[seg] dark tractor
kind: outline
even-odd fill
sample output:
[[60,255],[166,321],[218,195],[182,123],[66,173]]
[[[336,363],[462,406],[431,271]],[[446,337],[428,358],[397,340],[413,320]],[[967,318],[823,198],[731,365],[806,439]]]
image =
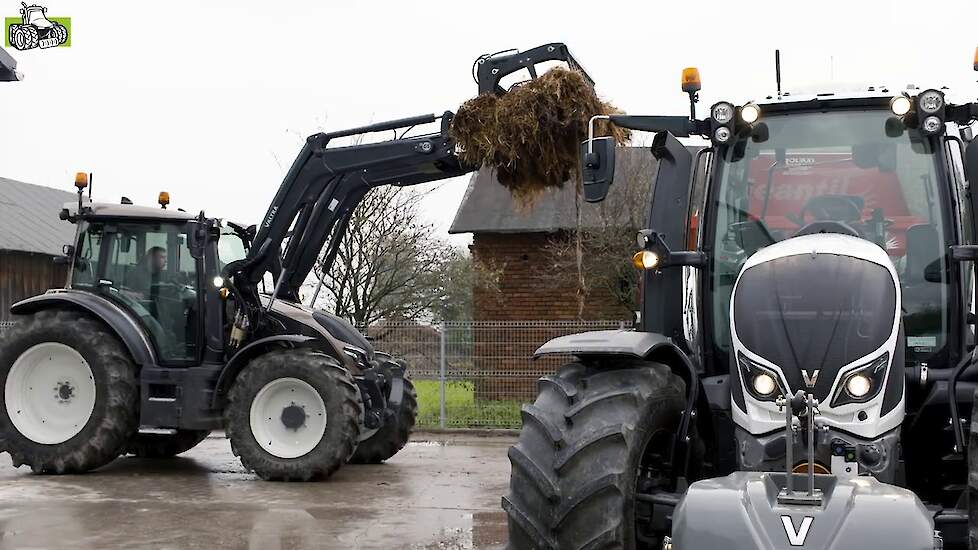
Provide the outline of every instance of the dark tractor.
[[[165,208],[170,198],[161,194],[162,209],[84,201],[85,173],[77,177],[78,203],[67,205],[61,218],[77,226],[77,240],[65,250],[71,270],[66,286],[12,305],[16,325],[0,338],[0,384],[4,390],[0,412],[0,452],[9,452],[16,466],[27,465],[37,472],[68,473],[96,469],[126,452],[142,456],[171,456],[192,448],[212,430],[224,429],[242,463],[264,479],[305,480],[329,476],[345,462],[381,462],[405,446],[416,417],[416,399],[404,362],[378,351],[349,323],[301,304],[299,292],[317,261],[325,273],[333,263],[353,209],[372,188],[384,185],[407,186],[462,175],[475,168],[461,165],[448,132],[453,113],[425,115],[308,137],[259,225],[248,229],[214,219]],[[573,61],[563,44],[550,44],[526,51],[481,59],[477,66],[480,92],[503,93],[498,80],[526,68],[534,75],[539,61]],[[398,139],[344,147],[328,146],[336,138],[400,129]],[[440,121],[439,131],[405,138],[407,129]]]
[[[644,548],[684,550],[806,548],[964,548],[977,542],[978,499],[978,424],[971,420],[978,372],[975,355],[974,277],[978,152],[970,126],[978,117],[978,103],[948,103],[945,90],[867,88],[856,94],[778,94],[740,106],[718,101],[704,120],[694,117],[700,77],[687,69],[683,88],[690,96],[693,116],[610,116],[611,124],[656,133],[651,149],[658,162],[646,229],[636,236],[642,293],[636,329],[560,337],[543,345],[535,354],[572,354],[576,359],[540,381],[537,401],[524,407],[520,440],[509,452],[513,476],[503,506],[509,517],[510,547],[523,549]],[[603,137],[582,145],[583,194],[588,201],[602,201],[613,179],[615,145]],[[695,135],[711,140],[708,147],[692,151],[676,139]]]

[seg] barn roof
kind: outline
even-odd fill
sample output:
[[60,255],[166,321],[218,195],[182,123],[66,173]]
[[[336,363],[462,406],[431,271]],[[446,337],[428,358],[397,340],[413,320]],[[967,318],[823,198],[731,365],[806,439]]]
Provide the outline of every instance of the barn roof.
[[65,203],[76,199],[76,195],[72,193],[0,177],[0,250],[33,252],[54,255],[62,254],[63,245],[72,242],[75,230],[74,225],[59,219],[59,214]]
[[[500,184],[491,170],[483,168],[472,175],[466,192],[449,231],[451,233],[510,233],[553,232],[577,227],[576,194],[576,182],[569,181],[559,188],[552,188],[542,193],[529,208],[520,206],[504,186]],[[615,178],[605,202],[593,204],[581,202],[581,218],[583,227],[598,227],[608,222],[608,216],[630,216],[627,208],[617,207],[637,193],[642,199],[647,199],[657,164],[648,147],[622,147],[617,150]]]

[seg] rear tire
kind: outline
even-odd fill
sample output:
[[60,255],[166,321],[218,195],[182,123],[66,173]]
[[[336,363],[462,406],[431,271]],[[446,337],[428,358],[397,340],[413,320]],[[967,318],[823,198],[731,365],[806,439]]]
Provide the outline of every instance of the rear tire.
[[190,450],[206,439],[210,432],[209,430],[177,430],[176,434],[151,434],[137,433],[128,443],[125,453],[140,458],[149,458],[156,459],[171,458]]
[[0,409],[0,452],[9,452],[14,466],[29,465],[35,473],[80,473],[101,467],[118,457],[137,428],[139,392],[135,365],[126,349],[113,332],[100,322],[80,312],[65,310],[45,310],[23,317],[0,338],[0,385],[4,390],[4,402]]
[[636,361],[613,370],[599,370],[577,363],[566,364],[556,375],[541,378],[539,395],[534,404],[522,407],[523,424],[518,443],[508,451],[512,469],[509,495],[503,498],[502,505],[508,516],[510,547],[516,549],[552,549],[615,548],[634,549],[637,545],[635,523],[636,508],[635,495],[639,471],[649,442],[674,433],[684,407],[683,384],[665,365]]
[[230,391],[225,423],[232,450],[244,466],[266,480],[305,481],[329,477],[352,456],[357,442],[363,409],[358,388],[349,372],[334,358],[318,351],[307,349],[283,349],[268,352],[252,360],[237,377]]

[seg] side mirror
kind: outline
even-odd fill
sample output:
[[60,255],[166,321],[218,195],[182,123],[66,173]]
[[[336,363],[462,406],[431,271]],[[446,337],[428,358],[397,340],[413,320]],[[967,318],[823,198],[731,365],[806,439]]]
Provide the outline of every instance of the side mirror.
[[581,170],[584,198],[586,202],[599,202],[605,199],[613,180],[615,168],[615,154],[616,144],[613,137],[602,137],[584,141],[581,146]]

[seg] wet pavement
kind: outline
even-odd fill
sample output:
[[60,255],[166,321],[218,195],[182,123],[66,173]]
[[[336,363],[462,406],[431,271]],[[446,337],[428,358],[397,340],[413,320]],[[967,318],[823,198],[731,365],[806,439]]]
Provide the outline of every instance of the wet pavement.
[[385,465],[347,465],[325,483],[265,483],[243,469],[224,438],[212,436],[196,448],[172,460],[122,458],[97,471],[85,475],[55,476],[32,475],[28,468],[13,469],[8,454],[0,455],[0,549],[15,548],[231,548],[278,549],[325,548],[496,549],[505,547],[506,520],[499,501],[508,488],[509,466],[506,453],[512,438],[422,434]]

